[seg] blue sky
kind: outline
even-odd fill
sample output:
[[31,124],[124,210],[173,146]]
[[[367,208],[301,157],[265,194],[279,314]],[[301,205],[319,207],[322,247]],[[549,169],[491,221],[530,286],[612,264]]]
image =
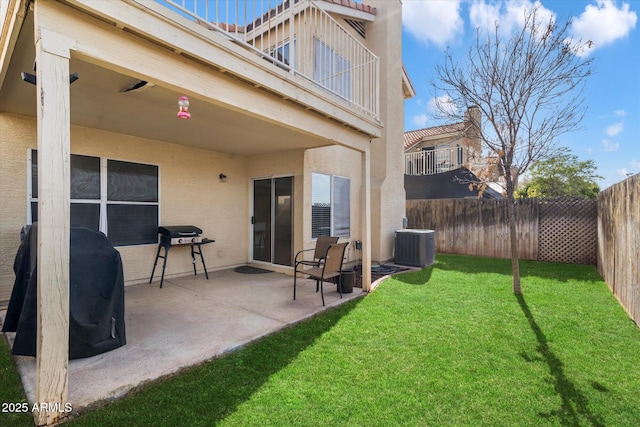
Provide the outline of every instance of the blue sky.
[[417,93],[415,98],[405,101],[405,131],[443,124],[432,117],[433,90],[429,82],[434,73],[434,65],[444,61],[444,52],[448,47],[453,54],[461,59],[466,55],[470,42],[474,41],[476,27],[499,22],[501,27],[515,25],[522,9],[539,2],[546,12],[559,20],[572,19],[571,35],[582,40],[592,40],[593,44],[588,54],[593,58],[593,74],[587,78],[585,94],[586,114],[578,129],[560,136],[558,145],[569,147],[580,160],[592,159],[596,162],[598,174],[605,178],[598,182],[602,189],[622,180],[630,173],[640,173],[640,33],[638,19],[640,15],[640,0],[544,0],[537,2],[526,0],[491,1],[487,0],[403,0],[403,62]]

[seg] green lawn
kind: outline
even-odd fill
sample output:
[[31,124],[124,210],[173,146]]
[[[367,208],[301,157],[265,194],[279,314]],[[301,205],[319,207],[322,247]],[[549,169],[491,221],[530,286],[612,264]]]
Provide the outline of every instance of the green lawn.
[[[593,267],[536,262],[521,262],[523,297],[517,298],[511,292],[510,261],[456,256],[437,255],[437,264],[420,272],[400,274],[382,283],[373,294],[346,304],[211,363],[192,370],[72,421],[71,426],[245,426],[249,425],[468,426],[640,426],[640,330],[628,317]],[[2,396],[3,401],[21,400],[19,389]],[[13,381],[3,374],[1,388]],[[15,419],[12,425],[27,425],[23,419]],[[3,357],[2,366],[11,363]]]

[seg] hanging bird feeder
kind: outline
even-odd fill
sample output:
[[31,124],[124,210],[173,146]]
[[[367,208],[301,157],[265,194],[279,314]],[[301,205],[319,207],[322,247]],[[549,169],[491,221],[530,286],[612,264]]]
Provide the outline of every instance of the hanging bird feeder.
[[179,108],[179,112],[177,113],[177,117],[183,119],[188,119],[192,116],[191,115],[188,110],[189,108],[189,100],[187,96],[180,96],[178,102]]

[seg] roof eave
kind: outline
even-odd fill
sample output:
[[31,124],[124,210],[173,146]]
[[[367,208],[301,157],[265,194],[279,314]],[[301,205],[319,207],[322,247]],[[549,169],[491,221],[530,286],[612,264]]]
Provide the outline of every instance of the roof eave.
[[403,63],[402,70],[402,76],[403,90],[404,100],[412,98],[416,96],[416,92],[415,88],[412,83],[407,71]]
[[[375,21],[376,10],[372,7],[351,1],[346,1],[350,5],[344,5],[345,1],[336,0],[324,0],[316,2],[316,5],[326,12],[333,14],[337,14],[347,18],[371,22]],[[362,10],[358,8],[362,6]]]

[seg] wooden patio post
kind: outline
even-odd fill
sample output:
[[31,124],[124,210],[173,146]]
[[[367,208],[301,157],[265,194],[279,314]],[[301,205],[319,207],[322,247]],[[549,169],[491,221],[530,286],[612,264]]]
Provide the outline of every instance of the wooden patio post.
[[36,383],[34,415],[37,425],[51,425],[65,415],[65,405],[68,401],[69,290],[70,203],[70,130],[69,50],[62,37],[38,26],[38,1],[35,6],[35,37],[36,43],[38,171],[38,195],[37,334]]

